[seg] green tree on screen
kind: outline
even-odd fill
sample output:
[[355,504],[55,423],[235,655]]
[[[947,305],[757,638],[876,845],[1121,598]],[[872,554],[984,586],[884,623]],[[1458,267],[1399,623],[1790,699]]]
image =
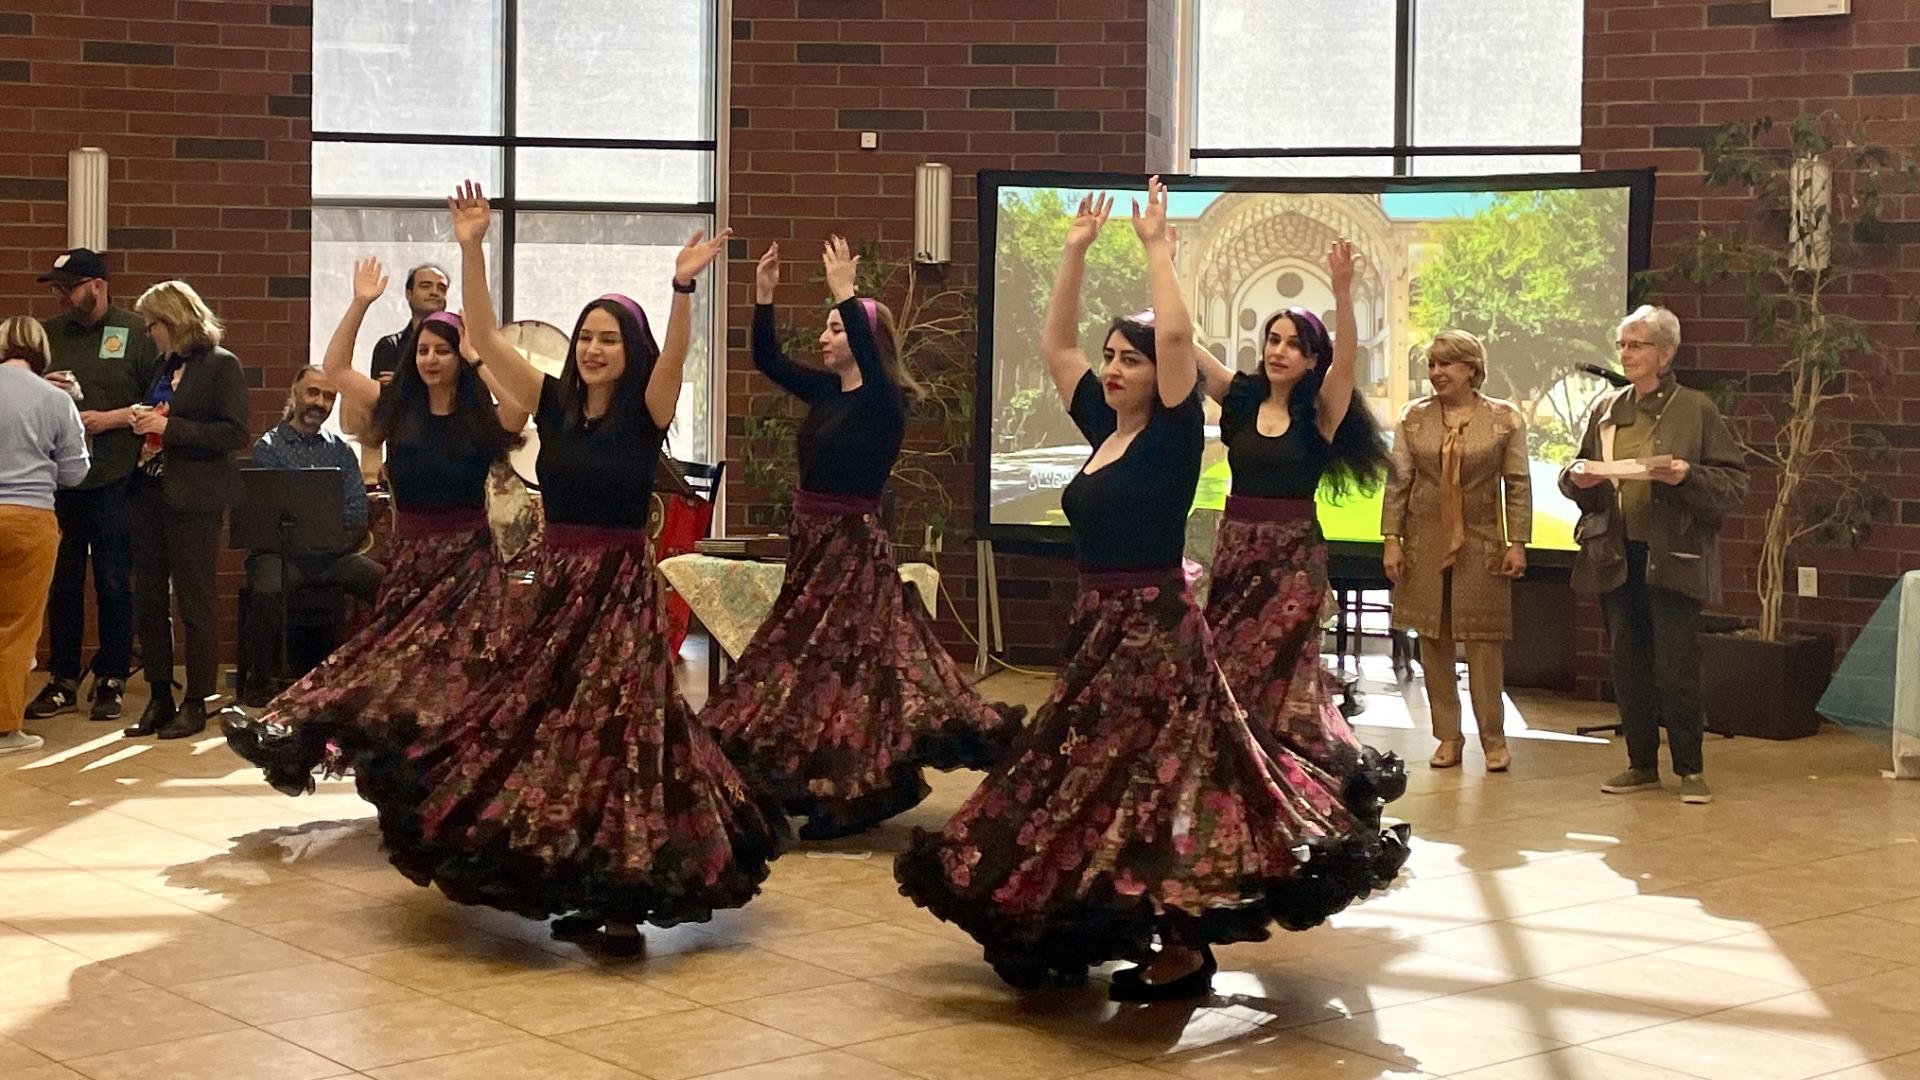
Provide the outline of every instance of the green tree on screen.
[[1591,388],[1564,384],[1580,362],[1606,364],[1612,355],[1608,342],[1626,268],[1621,223],[1627,218],[1626,192],[1617,188],[1500,192],[1487,207],[1443,233],[1441,250],[1420,274],[1410,317],[1418,341],[1447,328],[1465,329],[1481,338],[1489,351],[1487,393],[1513,401],[1531,417],[1542,404],[1548,412],[1536,421],[1539,436],[1553,442],[1559,434],[1576,430]]
[[[1071,215],[1081,193],[1049,189],[1004,192],[1001,199],[994,265],[994,322],[1001,331],[993,336],[994,401],[1001,406],[995,419],[996,449],[1004,450],[1077,441],[1082,438],[1059,406],[1040,349],[1039,333]],[[1145,266],[1139,242],[1125,221],[1126,205],[1123,200],[1089,252],[1081,299],[1080,339],[1090,363],[1096,363],[1105,329],[1114,317],[1138,311],[1147,305]]]

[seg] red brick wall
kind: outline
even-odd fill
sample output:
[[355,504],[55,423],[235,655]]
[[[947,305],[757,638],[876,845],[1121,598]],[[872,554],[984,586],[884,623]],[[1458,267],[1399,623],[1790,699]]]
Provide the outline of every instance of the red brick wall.
[[[308,361],[310,1],[207,0],[0,0],[0,176],[0,314],[56,315],[56,302],[35,279],[65,246],[67,152],[82,146],[99,146],[110,155],[108,255],[116,301],[127,305],[155,281],[177,277],[191,282],[229,327],[228,342],[257,388],[252,401],[256,430],[275,420],[292,368]],[[231,598],[239,585],[236,562],[227,567],[220,594]],[[232,643],[232,603],[222,603],[223,640]]]
[[[1704,192],[1698,140],[1712,125],[1770,115],[1783,121],[1802,111],[1830,111],[1865,122],[1871,137],[1898,148],[1920,141],[1920,8],[1906,0],[1855,0],[1849,17],[1774,20],[1765,1],[1587,0],[1583,141],[1585,165],[1591,168],[1659,167],[1654,233],[1654,266],[1669,265],[1678,247],[1704,227],[1745,218],[1751,208],[1742,200]],[[1920,348],[1911,329],[1920,307],[1920,243],[1903,243],[1884,255],[1887,279],[1842,300],[1849,313],[1868,321],[1892,372],[1874,386],[1855,375],[1849,385],[1871,393],[1879,412],[1863,406],[1849,414],[1881,428],[1898,451],[1896,461],[1876,480],[1896,503],[1892,520],[1877,525],[1869,541],[1856,551],[1802,547],[1799,559],[1820,571],[1820,598],[1789,598],[1787,618],[1795,626],[1831,632],[1845,648],[1900,572],[1920,567]],[[1730,294],[1701,295],[1684,286],[1663,289],[1656,298],[1682,317],[1685,343],[1676,364],[1706,381],[1777,367],[1779,351],[1744,345],[1740,299]],[[1751,497],[1722,533],[1724,609],[1741,615],[1756,611],[1752,593],[1761,517],[1773,491],[1772,477],[1756,471]],[[1597,694],[1606,676],[1598,612],[1587,604],[1580,615],[1581,688]],[[1887,217],[1920,219],[1920,199],[1894,200]],[[1749,401],[1739,422],[1754,435],[1752,414],[1766,402]],[[1895,232],[1907,239],[1920,238],[1910,227]]]
[[[913,169],[924,161],[943,161],[954,168],[952,263],[933,277],[939,287],[973,288],[978,270],[974,177],[985,169],[1142,170],[1146,155],[1148,0],[735,0],[732,33],[730,223],[741,240],[733,254],[728,389],[731,530],[763,531],[768,505],[766,493],[749,490],[741,471],[743,417],[777,406],[778,391],[754,372],[743,345],[752,310],[752,260],[770,240],[780,240],[787,265],[778,303],[781,320],[817,330],[819,289],[801,269],[827,233],[837,231],[904,257],[913,239]],[[1018,656],[1051,657],[1073,596],[1070,569],[1064,561],[1003,557],[999,567],[1006,630]],[[960,498],[958,535],[950,535],[941,565],[964,620],[973,621],[973,558],[964,538],[971,524],[972,465],[963,458],[946,472]],[[943,603],[942,633],[959,656],[973,655],[950,606]],[[878,131],[878,150],[859,149],[861,131]]]

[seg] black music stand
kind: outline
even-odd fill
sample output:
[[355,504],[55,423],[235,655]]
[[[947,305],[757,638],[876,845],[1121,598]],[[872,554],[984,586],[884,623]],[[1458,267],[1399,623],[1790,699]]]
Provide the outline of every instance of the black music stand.
[[242,468],[246,498],[230,512],[229,547],[254,553],[271,553],[281,558],[280,623],[276,654],[279,670],[284,671],[287,664],[291,559],[299,555],[338,552],[347,548],[350,540],[345,527],[342,470],[338,468],[283,469]]

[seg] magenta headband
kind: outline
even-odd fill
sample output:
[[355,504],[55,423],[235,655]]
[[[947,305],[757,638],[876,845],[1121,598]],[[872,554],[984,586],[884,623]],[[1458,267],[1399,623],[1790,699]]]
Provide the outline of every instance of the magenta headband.
[[458,334],[464,337],[464,321],[460,315],[442,311],[430,314],[422,320],[422,324],[438,322],[450,326]]
[[639,304],[628,296],[616,293],[610,293],[599,297],[597,301],[609,301],[618,305],[633,317],[641,329],[646,329],[648,325],[647,317]]
[[1313,327],[1319,336],[1330,340],[1330,336],[1321,319],[1311,311],[1297,307],[1286,308],[1282,313],[1292,319],[1305,321]]
[[1155,322],[1155,313],[1153,309],[1149,308],[1124,317],[1126,321],[1152,326]]
[[879,316],[877,300],[866,297],[860,297],[859,302],[868,320],[871,333],[877,333],[879,326]]

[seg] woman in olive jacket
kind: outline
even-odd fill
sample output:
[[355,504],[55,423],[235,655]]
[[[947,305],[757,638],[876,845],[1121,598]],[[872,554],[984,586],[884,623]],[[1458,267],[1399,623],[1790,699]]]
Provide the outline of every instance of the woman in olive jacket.
[[[1621,364],[1632,385],[1600,397],[1591,413],[1576,460],[1561,473],[1559,487],[1583,512],[1575,534],[1580,546],[1571,583],[1576,591],[1600,597],[1608,624],[1614,689],[1629,754],[1628,769],[1602,785],[1602,792],[1617,794],[1661,787],[1656,762],[1663,723],[1683,803],[1707,803],[1712,798],[1703,776],[1698,626],[1701,607],[1718,593],[1717,534],[1725,517],[1743,501],[1749,485],[1742,450],[1708,395],[1678,385],[1670,369],[1681,338],[1679,320],[1665,308],[1642,306],[1626,318],[1617,330]],[[1613,478],[1596,474],[1590,463],[1650,459],[1664,461],[1639,477]]]
[[[134,530],[136,623],[152,700],[135,725],[125,730],[129,737],[157,734],[165,740],[198,735],[206,726],[206,700],[217,691],[218,638],[215,605],[215,568],[223,513],[241,500],[243,487],[235,455],[249,443],[246,382],[238,359],[220,346],[225,329],[194,290],[182,281],[167,281],[150,288],[135,305],[163,360],[143,406],[136,406],[133,430],[145,438],[130,500]],[[185,624],[186,678],[185,697],[176,711],[172,690],[173,655],[169,587]]]

